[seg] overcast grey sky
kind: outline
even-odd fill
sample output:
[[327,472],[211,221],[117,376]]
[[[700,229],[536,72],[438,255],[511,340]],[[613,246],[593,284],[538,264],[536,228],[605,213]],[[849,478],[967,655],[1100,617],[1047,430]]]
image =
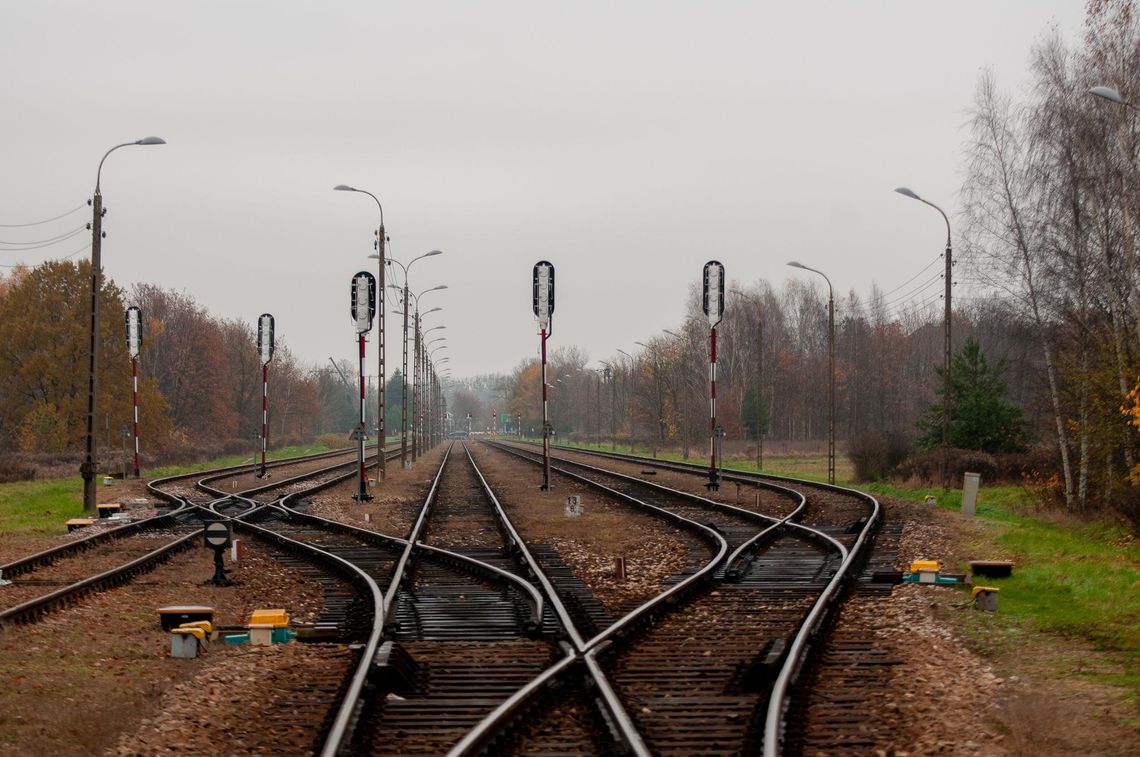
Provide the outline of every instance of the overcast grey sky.
[[[784,266],[792,258],[827,272],[838,291],[897,287],[939,256],[945,231],[937,212],[890,191],[904,184],[955,213],[967,114],[980,71],[991,67],[1004,89],[1026,84],[1030,46],[1053,25],[1076,44],[1085,5],[1077,0],[806,2],[291,2],[0,2],[1,225],[38,221],[74,209],[92,196],[98,160],[110,146],[154,134],[169,145],[119,149],[104,165],[104,270],[119,284],[141,281],[188,293],[215,315],[254,322],[262,311],[275,314],[278,334],[306,363],[356,357],[348,300],[351,275],[376,265],[367,259],[379,213],[370,198],[331,190],[342,182],[372,191],[382,200],[393,256],[404,262],[435,247],[445,255],[419,261],[410,269],[413,292],[448,285],[423,297],[427,326],[444,325],[454,376],[509,371],[539,348],[529,291],[532,265],[548,258],[558,271],[552,348],[577,343],[597,362],[680,323],[688,286],[715,257],[740,284],[809,275]],[[33,229],[0,229],[1,241],[37,240],[62,234],[90,220],[86,210]],[[87,253],[83,234],[32,252],[0,251],[0,265]],[[389,330],[389,368],[399,361],[399,333]]]

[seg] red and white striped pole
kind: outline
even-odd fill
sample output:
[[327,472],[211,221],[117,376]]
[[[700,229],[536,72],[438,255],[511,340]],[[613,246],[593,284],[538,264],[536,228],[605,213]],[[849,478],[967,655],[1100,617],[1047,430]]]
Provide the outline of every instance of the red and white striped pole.
[[132,428],[134,447],[134,459],[133,474],[135,479],[139,479],[141,475],[140,470],[139,415],[138,402],[138,361],[141,348],[141,309],[136,306],[130,306],[125,311],[127,348],[132,364]]
[[[354,432],[358,445],[359,491],[353,498],[359,501],[371,500],[373,496],[368,492],[365,456],[365,445],[367,433],[365,402],[366,393],[365,356],[365,335],[371,330],[377,304],[376,279],[371,273],[363,271],[354,275],[351,286],[351,313],[358,339],[360,395],[359,400],[359,426]],[[379,454],[383,456],[383,445],[381,440]]]
[[360,478],[358,499],[372,499],[367,490],[367,480],[364,449],[367,435],[365,401],[366,396],[365,373],[365,336],[363,332],[358,335],[359,351],[360,401],[360,412],[358,432],[358,454]]
[[258,346],[262,367],[263,396],[261,440],[261,463],[258,477],[265,477],[267,473],[268,404],[268,366],[272,359],[274,348],[274,317],[266,312],[259,317],[258,326]]
[[133,475],[135,479],[141,478],[140,465],[139,421],[138,398],[138,357],[132,357],[132,396],[133,418],[134,463],[133,471]]
[[718,468],[716,458],[716,371],[717,349],[717,330],[714,325],[710,331],[710,367],[709,371],[710,381],[710,461],[709,474],[710,484],[718,484]]
[[705,264],[703,271],[703,287],[702,308],[709,321],[710,331],[710,345],[709,352],[710,366],[709,373],[710,395],[710,454],[709,481],[705,486],[711,490],[719,490],[719,467],[717,457],[717,446],[718,430],[716,422],[716,384],[717,326],[722,318],[724,310],[724,291],[725,287],[724,266],[718,261],[713,260]]
[[550,435],[552,430],[549,422],[548,409],[547,356],[547,340],[552,332],[552,318],[555,302],[555,270],[553,265],[547,261],[540,261],[533,267],[533,311],[539,322],[541,346],[542,414],[543,422],[543,482],[540,488],[545,491],[551,489],[550,478]]
[[543,442],[543,482],[541,490],[550,490],[550,425],[548,419],[548,395],[547,372],[547,331],[543,328],[540,333],[541,343],[541,370],[542,394]]
[[262,446],[261,467],[260,476],[265,477],[267,469],[267,447],[268,425],[268,364],[263,364],[263,407],[262,430]]

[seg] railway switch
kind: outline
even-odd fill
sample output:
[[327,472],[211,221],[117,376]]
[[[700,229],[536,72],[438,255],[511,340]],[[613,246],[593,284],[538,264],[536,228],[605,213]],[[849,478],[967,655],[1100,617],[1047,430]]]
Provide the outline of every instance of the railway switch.
[[208,621],[198,621],[180,625],[176,628],[171,629],[171,656],[179,658],[194,658],[198,656],[199,651],[206,648],[209,636],[212,632],[212,624]]

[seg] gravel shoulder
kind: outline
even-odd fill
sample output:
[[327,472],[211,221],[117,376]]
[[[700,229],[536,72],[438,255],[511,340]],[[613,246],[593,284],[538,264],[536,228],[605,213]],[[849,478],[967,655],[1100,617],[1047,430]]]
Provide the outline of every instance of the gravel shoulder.
[[[906,584],[899,586],[864,619],[892,652],[905,661],[895,671],[887,707],[898,715],[899,735],[883,754],[908,755],[1037,755],[1048,757],[1079,754],[1112,757],[1140,755],[1140,706],[1126,699],[1122,690],[1089,679],[1086,672],[1110,672],[1114,666],[1107,656],[1079,640],[1022,630],[1010,631],[997,615],[975,610],[969,604],[970,594],[962,588]],[[899,549],[900,569],[916,559],[936,559],[951,567],[975,559],[1002,559],[1008,556],[977,553],[977,544],[986,542],[986,523],[961,514],[884,497],[888,518],[901,519],[905,525]]]
[[[320,591],[251,540],[241,563],[231,566],[238,585],[222,588],[202,585],[213,573],[211,553],[195,547],[132,584],[92,597],[35,625],[0,629],[0,754],[51,755],[77,752],[121,755],[196,752],[247,754],[272,752],[274,748],[254,743],[251,729],[262,715],[287,701],[289,671],[310,664],[340,664],[342,649],[296,644],[258,649],[212,645],[204,656],[191,660],[171,659],[169,635],[160,629],[156,609],[166,604],[206,604],[216,607],[218,623],[243,623],[254,608],[284,607],[296,621],[310,619],[320,604]],[[961,589],[903,584],[884,597],[856,597],[844,620],[868,631],[905,664],[895,667],[888,691],[871,703],[891,728],[876,755],[1140,755],[1140,711],[1115,688],[1090,680],[1086,672],[1112,670],[1111,660],[1076,641],[1027,632],[1009,633],[996,617],[962,605],[968,596]],[[513,510],[527,520],[528,539],[551,541],[614,608],[633,595],[644,595],[673,569],[669,545],[645,543],[638,531],[616,532],[606,528],[605,506],[594,497],[586,501],[588,518],[568,519],[561,512],[567,490],[541,496],[536,483],[527,479],[501,483]],[[391,465],[372,502],[355,503],[353,482],[315,497],[313,510],[398,536],[406,535],[412,513],[426,492],[444,446],[425,455],[410,471]],[[898,568],[924,557],[952,565],[971,559],[1002,557],[973,554],[986,526],[959,514],[887,499],[888,517],[904,521]],[[25,555],[69,537],[0,539],[0,561]],[[631,564],[633,581],[620,587],[612,577],[612,555],[624,552]],[[100,502],[130,495],[125,486],[100,488]],[[217,723],[223,742],[208,742],[203,723]],[[278,745],[283,754],[303,754],[291,743]]]

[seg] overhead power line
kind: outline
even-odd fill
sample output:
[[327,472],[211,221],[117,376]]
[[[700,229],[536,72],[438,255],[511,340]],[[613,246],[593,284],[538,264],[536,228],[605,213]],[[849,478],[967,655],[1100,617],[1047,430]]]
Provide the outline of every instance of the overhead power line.
[[77,207],[60,215],[51,218],[33,222],[13,224],[0,224],[0,228],[22,228],[40,225],[55,221],[70,215],[86,207],[86,202]]

